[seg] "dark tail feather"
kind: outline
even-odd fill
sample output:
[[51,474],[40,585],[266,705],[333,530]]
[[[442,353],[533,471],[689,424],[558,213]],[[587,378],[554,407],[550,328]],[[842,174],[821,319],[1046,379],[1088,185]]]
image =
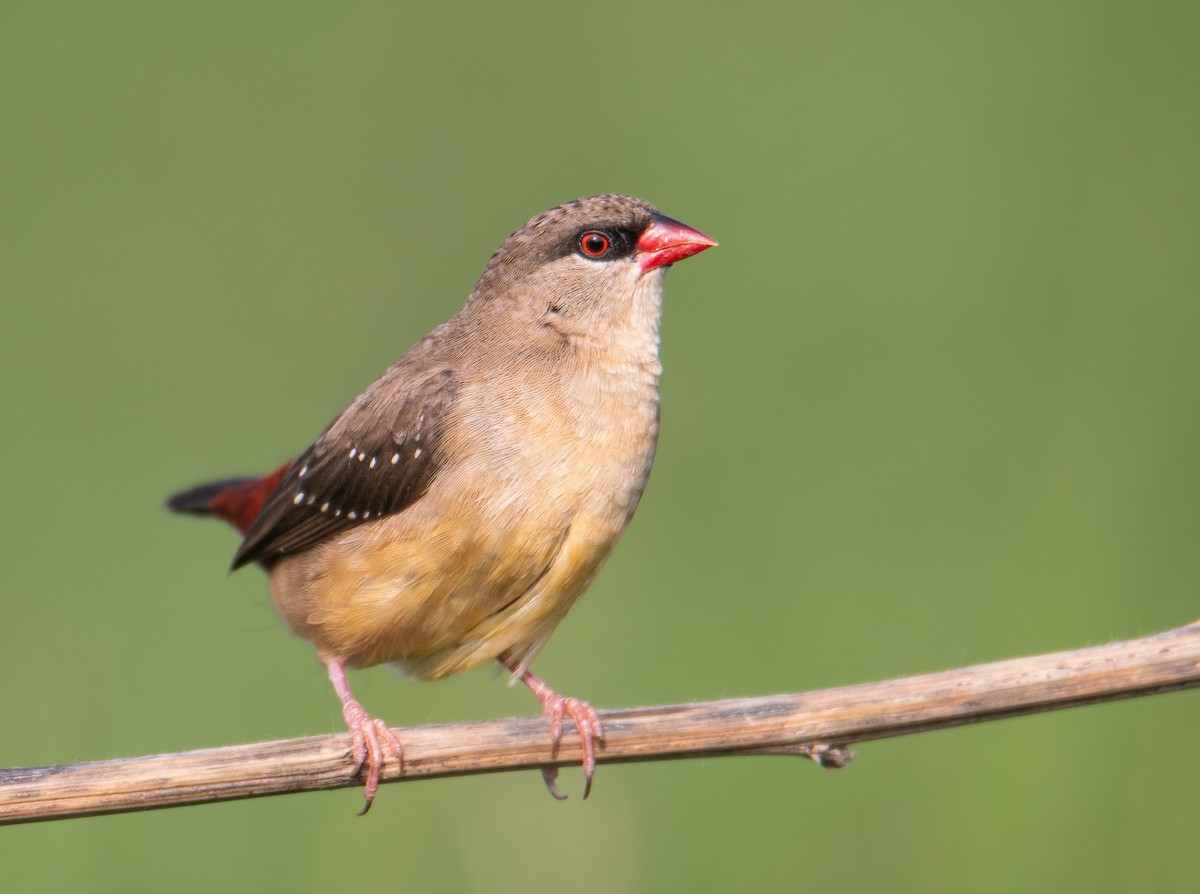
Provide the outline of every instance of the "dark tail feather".
[[213,503],[222,492],[232,488],[240,490],[251,488],[260,480],[256,477],[242,477],[222,480],[197,486],[170,496],[166,502],[166,508],[176,512],[206,516],[217,514]]
[[200,485],[173,495],[166,502],[167,509],[177,512],[205,516],[213,516],[228,522],[244,534],[261,511],[266,500],[276,488],[290,466],[290,461],[266,476],[232,478]]

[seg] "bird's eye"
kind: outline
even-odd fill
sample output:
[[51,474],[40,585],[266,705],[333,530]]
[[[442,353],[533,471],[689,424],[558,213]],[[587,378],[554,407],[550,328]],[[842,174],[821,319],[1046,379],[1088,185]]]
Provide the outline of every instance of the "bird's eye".
[[580,237],[580,249],[585,256],[592,258],[599,258],[607,254],[611,246],[611,239],[602,232],[591,231],[584,234]]

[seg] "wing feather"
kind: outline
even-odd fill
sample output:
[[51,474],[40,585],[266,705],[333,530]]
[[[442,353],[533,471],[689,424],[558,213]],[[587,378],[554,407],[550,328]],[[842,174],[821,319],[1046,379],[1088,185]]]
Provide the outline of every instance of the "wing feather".
[[372,387],[346,409],[292,465],[247,532],[233,562],[234,569],[255,561],[268,562],[312,547],[353,526],[402,511],[420,497],[436,473],[441,459],[439,445],[462,380],[453,369],[439,369],[396,394],[394,387]]

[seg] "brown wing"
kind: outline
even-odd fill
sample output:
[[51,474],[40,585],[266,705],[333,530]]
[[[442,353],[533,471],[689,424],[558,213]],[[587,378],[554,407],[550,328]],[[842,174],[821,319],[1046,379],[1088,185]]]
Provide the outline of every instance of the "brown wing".
[[439,442],[461,381],[453,370],[441,369],[405,389],[398,399],[391,388],[371,388],[342,413],[304,454],[294,462],[246,534],[232,564],[234,569],[255,561],[267,562],[310,548],[344,530],[403,510],[421,496],[440,465]]

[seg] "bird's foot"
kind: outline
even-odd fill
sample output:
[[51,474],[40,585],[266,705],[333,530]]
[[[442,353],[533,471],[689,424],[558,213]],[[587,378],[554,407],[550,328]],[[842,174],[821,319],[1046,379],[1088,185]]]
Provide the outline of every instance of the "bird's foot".
[[[552,741],[551,755],[556,755],[562,739],[565,719],[569,717],[579,736],[582,753],[582,766],[585,778],[583,799],[588,797],[596,767],[596,749],[604,740],[603,726],[599,714],[588,702],[572,697],[562,696],[529,671],[519,670],[519,665],[510,668],[538,699],[549,723]],[[542,776],[551,795],[561,801],[566,797],[557,786],[558,767],[548,766],[542,768]]]
[[343,707],[343,714],[352,738],[352,756],[356,773],[361,772],[365,765],[364,793],[365,803],[358,815],[364,815],[369,811],[378,790],[382,768],[385,760],[385,749],[403,766],[403,750],[399,740],[383,720],[370,717],[358,702],[352,700]]
[[[572,697],[562,696],[547,688],[549,697],[538,696],[543,705],[544,714],[549,720],[553,744],[552,753],[557,751],[563,735],[564,717],[570,718],[580,738],[582,753],[582,765],[585,781],[582,797],[586,799],[589,794],[596,766],[596,747],[604,738],[603,727],[598,713],[588,702]],[[543,778],[551,795],[560,801],[566,798],[557,785],[558,767],[549,766],[542,769]]]
[[342,704],[343,716],[352,738],[351,756],[354,762],[354,774],[362,772],[365,766],[364,793],[365,803],[359,815],[364,815],[369,811],[379,787],[381,772],[386,758],[385,751],[389,751],[403,768],[403,749],[399,740],[384,721],[371,717],[350,692],[343,663],[337,659],[323,658],[333,685]]

